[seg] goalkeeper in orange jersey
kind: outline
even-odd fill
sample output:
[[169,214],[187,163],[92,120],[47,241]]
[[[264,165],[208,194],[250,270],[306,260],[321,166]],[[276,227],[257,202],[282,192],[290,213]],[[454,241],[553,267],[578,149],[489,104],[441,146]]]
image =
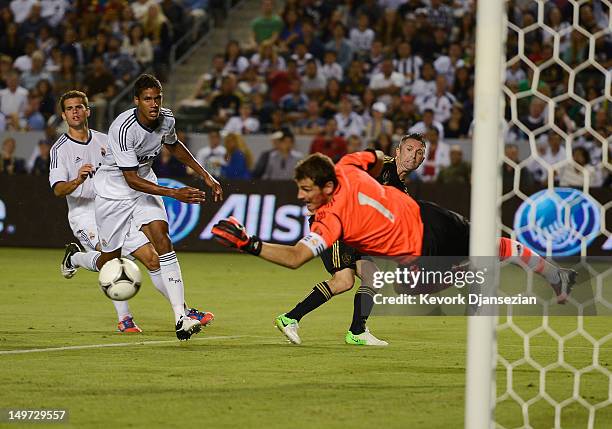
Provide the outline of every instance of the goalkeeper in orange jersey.
[[[298,197],[314,215],[310,233],[293,246],[265,243],[255,236],[249,236],[243,226],[234,218],[223,220],[214,226],[212,232],[221,243],[261,257],[269,261],[291,268],[296,268],[329,249],[339,240],[359,253],[376,256],[469,256],[469,222],[461,216],[430,202],[413,200],[398,182],[403,183],[408,173],[417,167],[423,159],[426,142],[418,135],[403,136],[396,154],[395,165],[396,178],[389,166],[384,172],[382,180],[397,186],[383,186],[375,180],[384,171],[384,157],[382,152],[367,151],[346,155],[335,166],[329,157],[319,154],[311,155],[299,163],[294,173],[298,188]],[[354,280],[354,273],[359,255],[355,254],[355,266],[339,267],[353,271],[345,274],[349,280],[324,282],[316,285],[310,294],[291,311],[278,317],[274,322],[291,342],[300,344],[301,340],[297,332],[299,319],[336,295],[350,289]],[[519,263],[519,259],[545,277],[555,288],[559,302],[565,300],[575,280],[575,272],[557,267],[515,241],[500,238],[500,257]],[[356,295],[354,321],[346,337],[349,344],[372,345],[386,345],[365,330],[365,321],[371,309],[372,294],[365,290]]]

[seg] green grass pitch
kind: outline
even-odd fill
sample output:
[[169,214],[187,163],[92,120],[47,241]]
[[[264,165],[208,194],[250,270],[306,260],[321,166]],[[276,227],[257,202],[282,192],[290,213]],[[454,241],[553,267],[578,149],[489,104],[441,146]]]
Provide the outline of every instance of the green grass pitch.
[[[96,274],[80,270],[72,280],[63,280],[58,269],[63,250],[0,249],[0,351],[91,345],[96,347],[14,354],[0,354],[0,408],[69,409],[69,423],[58,427],[90,428],[175,427],[353,428],[357,427],[452,428],[463,427],[466,323],[465,317],[375,317],[368,322],[373,333],[391,343],[387,348],[348,347],[342,342],[352,313],[352,292],[339,296],[301,321],[302,346],[289,345],[271,323],[273,318],[301,300],[314,284],[328,277],[318,260],[292,272],[249,256],[179,253],[188,304],[215,312],[217,321],[189,342],[179,343],[173,334],[173,320],[168,305],[146,277],[140,293],[129,303],[143,334],[117,334],[113,305],[99,292]],[[609,396],[610,380],[598,372],[584,374],[580,392],[592,403],[602,402]],[[538,394],[539,374],[528,365],[515,368],[513,390],[526,400]],[[573,374],[558,367],[546,376],[547,393],[558,400],[572,395]],[[554,409],[541,400],[529,407],[530,426],[534,428],[553,428]],[[587,342],[579,338],[566,344],[565,358],[577,366],[587,366],[593,358]],[[515,401],[505,401],[498,406],[496,419],[507,427],[523,427],[522,411]],[[586,428],[588,410],[576,402],[563,410],[562,428]],[[522,355],[523,338],[502,331],[498,348],[505,357],[518,360]],[[530,347],[537,361],[557,361],[557,343],[543,337]],[[611,332],[610,318],[599,317],[585,321],[586,328],[597,339]],[[612,428],[611,406],[597,410],[595,428]],[[612,340],[601,348],[599,359],[603,366],[612,365]],[[575,317],[554,319],[555,330],[575,330]],[[505,370],[498,366],[498,392],[506,391]],[[540,324],[540,319],[524,319],[524,326]],[[97,347],[121,343],[126,347]]]

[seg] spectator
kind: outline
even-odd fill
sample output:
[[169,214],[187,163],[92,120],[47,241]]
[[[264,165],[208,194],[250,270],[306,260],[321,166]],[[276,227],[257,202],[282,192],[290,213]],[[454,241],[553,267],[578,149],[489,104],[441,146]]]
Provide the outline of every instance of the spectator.
[[296,10],[292,8],[284,10],[283,17],[284,24],[282,29],[279,34],[279,44],[281,52],[287,52],[293,50],[296,43],[302,38],[302,30],[298,15]]
[[225,76],[222,81],[221,90],[217,95],[213,97],[210,107],[211,109],[211,114],[215,122],[220,125],[224,125],[229,118],[238,114],[241,103],[240,98],[235,93],[235,85],[233,77],[229,76]]
[[409,129],[416,123],[418,122],[419,118],[413,96],[404,95],[400,100],[399,110],[391,116],[392,124],[395,126],[394,133],[400,135],[407,134]]
[[549,131],[547,139],[547,149],[544,154],[542,158],[548,165],[557,167],[562,164],[568,161],[565,148],[565,145],[563,145],[562,137],[554,131]]
[[34,164],[30,172],[32,175],[41,176],[48,176],[49,172],[50,162],[50,151],[51,147],[45,140],[41,140],[38,145],[39,153],[34,162]]
[[2,113],[0,111],[0,132],[3,132],[7,130],[7,120],[6,116]]
[[426,61],[423,65],[421,72],[421,77],[415,81],[411,88],[410,93],[412,95],[416,98],[417,105],[421,105],[424,99],[429,96],[434,94],[436,91],[436,73],[432,63]]
[[409,129],[409,133],[418,133],[425,134],[429,128],[435,127],[438,132],[439,139],[443,140],[445,136],[444,132],[444,128],[442,124],[434,119],[434,111],[428,108],[423,111],[422,121],[418,122],[413,126]]
[[294,150],[294,138],[293,134],[285,133],[280,140],[276,149],[270,152],[268,161],[262,179],[269,180],[292,180],[293,178],[295,166],[304,157],[302,153]]
[[150,39],[144,36],[144,31],[143,27],[139,22],[130,28],[128,36],[124,38],[121,47],[121,53],[128,55],[136,59],[143,70],[149,67],[152,63],[154,55],[153,54],[153,49]]
[[31,56],[36,50],[36,41],[31,38],[26,38],[24,45],[24,53],[15,59],[13,66],[16,69],[21,73],[22,73],[31,69],[32,61]]
[[341,100],[340,105],[340,111],[333,117],[336,121],[339,135],[346,137],[350,135],[355,135],[360,136],[364,133],[365,125],[361,116],[353,111],[353,106],[350,98],[346,95],[344,95]]
[[106,67],[102,57],[95,57],[93,61],[92,69],[85,75],[85,92],[89,95],[90,107],[93,107],[93,121],[96,129],[105,129],[107,109],[109,102],[115,94],[115,79],[110,71]]
[[67,10],[70,6],[68,0],[40,0],[41,6],[41,15],[51,27],[55,29],[62,21],[65,15]]
[[21,77],[21,85],[28,90],[33,89],[37,84],[41,80],[53,81],[51,74],[44,69],[44,54],[40,51],[35,51],[31,57],[32,61],[32,65],[30,70],[23,73]]
[[274,104],[271,102],[265,99],[263,95],[259,93],[255,93],[251,98],[252,104],[253,116],[257,118],[260,124],[260,130],[267,133],[270,129],[272,121],[272,114],[274,110]]
[[[72,89],[79,89],[83,87],[81,74],[77,71],[74,58],[69,54],[62,54],[60,67],[58,71],[53,73],[53,78],[54,84],[53,88],[56,95],[60,95]],[[93,60],[93,67],[96,68],[96,62],[99,62],[99,66],[104,67],[103,59],[101,56]],[[102,74],[88,74],[88,77],[102,78],[106,76]],[[96,90],[100,86],[98,82],[92,82],[92,89]],[[115,82],[111,74],[109,74],[111,82]],[[89,91],[88,94],[91,101],[93,93],[92,95]]]
[[291,92],[280,99],[279,106],[285,114],[285,118],[290,122],[296,122],[305,116],[306,108],[308,101],[308,97],[302,92],[302,88],[300,80],[296,79],[290,82]]
[[38,33],[36,40],[37,45],[39,50],[43,52],[45,56],[49,56],[52,49],[54,47],[57,45],[57,40],[51,32],[50,27],[46,24],[44,24]]
[[239,116],[234,116],[229,119],[224,128],[225,133],[234,133],[244,135],[256,133],[259,131],[260,125],[259,120],[253,117],[251,105],[243,102],[239,110]]
[[73,28],[69,27],[64,31],[63,41],[60,47],[62,53],[68,54],[72,56],[75,60],[78,67],[82,67],[85,63],[85,53],[84,49],[82,45],[77,39],[77,33]]
[[196,25],[193,23],[188,22],[185,11],[186,6],[182,0],[178,2],[174,0],[161,0],[160,4],[161,6],[161,11],[168,20],[172,31],[172,36],[174,41],[179,40],[187,31],[190,25]]
[[251,23],[251,37],[250,46],[252,50],[266,41],[272,44],[276,43],[279,35],[283,28],[283,20],[273,11],[274,7],[273,0],[262,0],[261,5],[261,15],[253,20]]
[[314,59],[314,56],[308,52],[305,44],[301,42],[297,42],[296,47],[295,46],[294,53],[289,57],[296,62],[298,72],[302,76],[304,75],[307,62]]
[[0,175],[9,175],[24,174],[26,173],[25,164],[24,160],[20,158],[15,157],[16,142],[14,138],[8,137],[3,141],[2,148],[2,158],[0,164]]
[[22,118],[20,118],[20,129],[24,131],[41,131],[45,129],[46,120],[40,111],[41,98],[35,92],[28,94],[28,101]]
[[121,42],[119,38],[115,37],[111,37],[109,41],[108,51],[104,55],[104,60],[107,66],[115,78],[115,84],[120,88],[124,87],[137,77],[137,76],[140,71],[140,67],[135,58],[131,55],[126,53],[122,53],[121,48]]
[[469,163],[463,161],[463,152],[460,145],[453,145],[450,149],[450,165],[441,169],[437,178],[437,182],[444,185],[449,184],[469,184],[471,180],[471,168]]
[[[504,150],[506,159],[502,167],[502,181],[503,193],[505,194],[511,191],[514,186],[514,177],[517,172],[516,168],[520,162],[518,146],[515,144],[506,144]],[[520,168],[520,178],[519,182],[520,190],[524,192],[532,189],[534,183],[534,179],[531,171],[527,168]]]
[[235,40],[230,40],[226,45],[224,61],[225,65],[223,72],[227,74],[231,73],[237,76],[241,76],[245,72],[249,66],[249,62],[247,58],[242,55],[240,47],[239,42]]
[[372,117],[365,126],[365,137],[366,141],[377,140],[381,134],[393,135],[393,125],[391,121],[385,118],[385,114],[387,113],[387,109],[384,103],[380,102],[376,102],[372,107]]
[[434,120],[442,124],[446,123],[450,117],[452,107],[456,101],[455,97],[447,91],[447,85],[446,78],[442,75],[438,75],[436,78],[436,91],[434,94],[424,98],[422,106],[423,109],[431,109],[434,113]]
[[252,171],[252,178],[257,179],[261,179],[266,170],[269,159],[272,152],[278,148],[281,139],[285,133],[291,133],[287,128],[283,130],[279,129],[271,133],[270,140],[272,144],[272,149],[267,150],[261,153],[253,170]]
[[17,24],[13,22],[9,22],[6,27],[5,33],[0,39],[0,52],[5,55],[6,55],[12,59],[16,58],[24,53],[24,46],[23,39],[20,38],[18,34],[18,28]]
[[312,141],[310,149],[310,153],[321,153],[330,157],[335,162],[347,153],[347,141],[337,133],[337,124],[335,119],[329,119],[327,122],[323,131],[316,137]]
[[464,116],[462,107],[460,103],[455,103],[452,108],[449,120],[444,124],[444,135],[448,138],[467,138],[469,132],[470,120]]
[[401,36],[402,26],[396,10],[392,8],[386,8],[382,17],[379,21],[377,29],[377,38],[382,42],[383,46],[393,46]]
[[343,73],[342,67],[336,61],[337,55],[335,51],[331,50],[326,50],[324,57],[324,63],[321,67],[321,73],[324,78],[328,81],[331,79],[335,79],[340,82],[342,81]]
[[407,41],[404,40],[399,43],[397,49],[397,57],[393,62],[395,71],[401,73],[405,79],[404,85],[408,90],[416,80],[420,78],[420,71],[423,64],[423,61],[420,56],[413,54],[411,44]]
[[268,86],[263,78],[257,74],[257,69],[253,66],[250,65],[246,70],[241,80],[238,85],[238,90],[247,98],[257,94],[262,95],[267,94],[268,90]]
[[306,96],[310,98],[314,97],[318,97],[324,94],[326,87],[327,81],[325,77],[320,72],[317,65],[316,60],[311,59],[306,62],[305,69],[305,73],[302,79],[302,87]]
[[453,13],[451,9],[446,5],[442,3],[442,0],[430,0],[430,5],[427,9],[428,20],[429,20],[433,27],[440,27],[444,29],[448,34],[452,28],[453,22]]
[[456,70],[454,83],[452,93],[460,103],[466,103],[470,97],[469,93],[473,90],[473,82],[472,82],[469,70],[465,67],[461,67]]
[[302,37],[300,43],[304,44],[308,52],[312,54],[316,59],[320,61],[323,59],[324,51],[324,47],[322,43],[316,34],[315,29],[310,19],[305,19],[302,24]]
[[22,117],[27,105],[28,90],[19,85],[19,74],[16,70],[12,70],[7,75],[6,81],[7,87],[0,91],[0,112],[4,114],[7,118],[11,116]]
[[352,61],[345,78],[342,84],[344,92],[355,97],[361,98],[368,87],[369,82],[364,73],[364,69],[362,61],[356,59]]
[[[546,24],[555,32],[559,35],[559,52],[563,52],[567,51],[570,45],[570,31],[568,30],[571,26],[568,22],[564,21],[560,9],[557,7],[552,7],[548,12],[547,20]],[[542,39],[544,43],[550,44],[554,43],[553,34],[545,30],[542,34]]]
[[208,133],[208,145],[199,150],[196,155],[196,158],[203,167],[215,177],[220,177],[221,173],[221,169],[225,162],[226,148],[222,145],[219,131],[213,130]]
[[108,49],[108,45],[109,37],[105,30],[101,30],[96,34],[95,38],[95,42],[89,46],[86,50],[86,54],[87,62],[91,63],[95,57],[99,56],[102,57],[106,53]]
[[587,148],[581,147],[575,147],[572,152],[573,162],[562,168],[559,174],[559,186],[571,186],[583,188],[585,181],[588,187],[600,187],[603,181],[599,166],[595,166],[591,165],[591,159]]
[[531,131],[541,128],[547,123],[547,107],[545,102],[537,97],[533,97],[529,105],[529,113],[521,118],[521,123]]
[[226,150],[225,163],[221,168],[221,176],[225,179],[250,179],[251,177],[250,170],[252,162],[252,155],[241,136],[237,134],[231,133],[224,137],[224,143]]
[[355,54],[360,58],[367,58],[368,53],[369,53],[373,42],[375,38],[375,33],[369,26],[369,16],[363,13],[359,15],[357,27],[350,30],[350,41],[355,50]]
[[442,168],[450,166],[450,147],[445,143],[440,140],[437,128],[431,126],[425,133],[425,138],[429,143],[425,160],[421,166],[417,170],[417,174],[423,182],[435,182]]
[[259,74],[264,75],[271,71],[286,70],[286,65],[285,60],[277,54],[276,49],[272,42],[262,42],[259,46],[259,51],[250,58],[250,63],[257,68]]
[[30,14],[31,9],[33,5],[38,2],[35,0],[12,0],[10,3],[10,8],[13,14],[15,23],[20,24],[26,20]]
[[380,67],[385,57],[382,42],[379,40],[375,40],[372,44],[370,52],[366,59],[366,63],[367,75],[369,78],[376,73],[380,72]]
[[41,17],[41,6],[39,2],[34,2],[31,6],[30,11],[28,16],[21,24],[19,28],[20,32],[20,35],[36,39],[40,31],[45,24],[45,21]]
[[455,74],[457,69],[465,66],[465,62],[461,58],[462,51],[461,46],[457,43],[452,43],[449,48],[448,55],[441,55],[435,60],[433,64],[438,76],[444,76],[449,87],[453,86],[455,79]]
[[162,149],[160,154],[154,161],[152,167],[155,173],[159,177],[167,177],[180,178],[186,176],[186,170],[184,165],[172,155],[165,145],[162,145]]
[[227,76],[225,72],[225,63],[223,55],[217,53],[212,60],[212,68],[210,72],[201,75],[196,85],[196,89],[193,96],[189,99],[182,102],[183,105],[190,106],[200,106],[209,104],[213,97],[221,89],[223,78]]
[[164,64],[168,62],[169,55],[172,43],[172,30],[168,21],[158,4],[153,3],[149,7],[145,16],[142,21],[145,36],[150,40],[153,47],[154,57],[154,64]]
[[[333,31],[333,39],[328,42],[325,46],[326,51],[334,51],[336,54],[336,60],[343,70],[347,69],[353,58],[353,48],[350,42],[345,38],[346,30],[342,23],[337,23]],[[341,80],[342,76],[338,79]]]
[[299,80],[301,79],[297,70],[297,65],[295,61],[290,58],[287,62],[287,70],[273,70],[268,75],[267,82],[270,88],[270,98],[274,103],[279,103],[281,98],[291,92],[291,83],[295,80]]
[[347,144],[347,154],[358,152],[363,150],[363,145],[362,141],[360,137],[355,135],[352,135],[348,137]]
[[310,99],[308,102],[306,112],[306,116],[298,121],[296,125],[297,125],[300,134],[309,135],[315,135],[319,134],[325,125],[325,121],[320,115],[320,111],[319,102],[315,99]]
[[129,4],[133,12],[134,18],[139,21],[143,21],[148,11],[150,6],[156,3],[154,0],[137,0]]
[[395,94],[399,94],[402,87],[403,87],[405,79],[403,74],[394,71],[392,58],[386,58],[381,65],[381,71],[372,75],[369,86],[377,97],[377,100],[389,105],[391,102],[391,96]]
[[327,119],[333,118],[339,109],[339,104],[342,96],[341,89],[340,85],[338,80],[331,78],[333,79],[328,79],[326,91],[324,98],[323,96],[322,111],[322,118]]
[[370,149],[382,151],[385,156],[394,156],[394,149],[393,140],[390,134],[381,133],[376,140],[371,140],[369,145]]

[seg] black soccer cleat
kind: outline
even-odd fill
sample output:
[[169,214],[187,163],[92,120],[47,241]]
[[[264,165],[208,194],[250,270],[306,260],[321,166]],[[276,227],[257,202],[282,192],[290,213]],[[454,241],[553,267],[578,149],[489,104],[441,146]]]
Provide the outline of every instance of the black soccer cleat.
[[177,338],[181,341],[190,340],[191,336],[200,332],[202,326],[199,320],[190,318],[186,316],[182,316],[178,321],[176,325],[176,334]]
[[569,296],[575,285],[577,276],[578,274],[575,270],[563,268],[559,269],[560,282],[555,284],[551,285],[557,296],[557,304],[565,304]]
[[71,257],[75,254],[81,251],[80,247],[75,243],[70,243],[66,245],[65,252],[64,256],[60,265],[60,271],[63,277],[67,279],[72,278],[75,274],[77,270],[71,263]]

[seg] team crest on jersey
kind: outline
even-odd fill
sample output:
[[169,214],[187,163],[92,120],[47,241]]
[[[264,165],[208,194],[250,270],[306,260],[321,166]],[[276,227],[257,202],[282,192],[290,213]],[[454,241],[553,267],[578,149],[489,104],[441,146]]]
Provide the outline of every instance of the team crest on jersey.
[[106,149],[103,147],[101,147],[100,150],[102,156],[105,156],[106,154]]
[[106,240],[105,239],[101,239],[101,241],[102,245],[106,247],[108,244]]
[[77,163],[81,161],[81,159],[78,155],[75,160],[75,163]]

